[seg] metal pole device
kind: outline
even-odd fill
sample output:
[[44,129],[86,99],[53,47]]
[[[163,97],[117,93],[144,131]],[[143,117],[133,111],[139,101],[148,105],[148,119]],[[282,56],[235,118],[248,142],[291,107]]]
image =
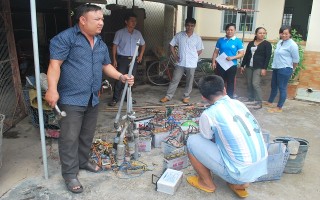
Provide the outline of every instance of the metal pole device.
[[[132,97],[131,86],[129,86],[127,81],[126,81],[121,98],[117,114],[115,119],[114,126],[117,132],[117,135],[114,141],[117,145],[117,165],[121,165],[124,159],[125,150],[125,146],[123,142],[124,138],[126,134],[127,133],[129,141],[128,142],[129,150],[130,154],[133,154],[135,159],[138,159],[138,140],[139,134],[138,130],[133,130],[133,121],[135,118],[134,114],[132,107]],[[122,119],[126,120],[124,125],[122,129],[119,122],[124,99],[127,93],[127,110],[126,114]],[[128,75],[130,78],[132,75],[132,73],[136,58],[137,57],[140,40],[138,40],[136,44],[136,48],[130,64]]]
[[39,58],[38,43],[37,26],[36,11],[36,7],[35,0],[30,0],[31,19],[32,29],[33,49],[34,55],[35,73],[36,79],[37,99],[38,106],[39,120],[39,124],[41,140],[42,154],[43,163],[44,171],[44,175],[45,179],[48,179],[48,166],[47,161],[46,146],[45,142],[44,123],[43,115],[42,100],[42,96],[41,91],[40,80],[39,76],[40,76]]

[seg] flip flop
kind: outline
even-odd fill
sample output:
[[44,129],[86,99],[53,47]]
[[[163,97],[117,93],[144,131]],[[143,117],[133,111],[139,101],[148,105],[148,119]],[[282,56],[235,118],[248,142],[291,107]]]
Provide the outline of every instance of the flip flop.
[[[74,193],[82,193],[83,191],[83,187],[77,178],[73,178],[75,179],[65,179],[65,183],[67,187],[68,190]],[[80,188],[75,188],[78,187]]]
[[228,183],[229,188],[239,197],[241,198],[245,198],[249,196],[249,194],[246,189],[235,189],[233,185],[232,187],[232,185]]
[[275,108],[271,108],[267,110],[269,113],[281,113],[282,111],[282,109]]
[[212,190],[204,188],[203,187],[199,185],[199,179],[198,181],[199,177],[197,176],[189,176],[188,178],[187,176],[187,181],[188,183],[196,188],[197,188],[206,192],[211,193],[215,192],[215,190]]

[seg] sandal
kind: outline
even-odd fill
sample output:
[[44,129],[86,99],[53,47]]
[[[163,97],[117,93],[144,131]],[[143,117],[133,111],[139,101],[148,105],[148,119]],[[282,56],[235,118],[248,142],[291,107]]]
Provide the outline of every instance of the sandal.
[[275,108],[271,108],[267,110],[269,113],[281,113],[282,111],[282,109],[280,109],[277,107]]
[[77,178],[73,178],[75,179],[65,179],[65,183],[67,187],[68,190],[74,193],[82,193],[83,191],[83,187]]
[[271,103],[267,101],[268,102],[263,102],[263,105],[267,107],[272,108],[274,107],[273,103]]
[[243,189],[235,189],[233,185],[229,183],[227,184],[228,186],[237,196],[241,198],[245,198],[249,196],[249,194],[245,188]]
[[82,169],[95,173],[101,172],[100,171],[102,170],[96,163],[88,161],[87,164],[84,164],[86,165],[79,168]]
[[215,192],[215,190],[213,189],[209,190],[211,189],[207,189],[199,185],[199,177],[197,176],[190,176],[188,177],[187,178],[187,182],[191,185],[198,189],[202,190],[206,192],[211,193]]

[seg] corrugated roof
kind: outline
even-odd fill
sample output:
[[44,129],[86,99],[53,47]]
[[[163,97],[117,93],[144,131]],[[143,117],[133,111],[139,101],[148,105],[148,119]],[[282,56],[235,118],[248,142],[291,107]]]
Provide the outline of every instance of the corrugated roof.
[[195,0],[144,0],[147,1],[156,2],[165,4],[174,5],[178,5],[195,7],[211,9],[222,10],[227,10],[237,12],[258,12],[258,11],[251,9],[247,9],[237,8],[231,5],[214,4],[207,2]]

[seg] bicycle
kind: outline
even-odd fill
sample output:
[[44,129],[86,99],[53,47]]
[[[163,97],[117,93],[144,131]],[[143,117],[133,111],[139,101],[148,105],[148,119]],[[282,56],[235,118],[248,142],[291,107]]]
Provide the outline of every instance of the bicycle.
[[[158,86],[163,86],[168,85],[171,81],[173,77],[173,73],[176,63],[174,58],[172,54],[171,54],[169,58],[170,59],[166,59],[155,61],[150,64],[147,70],[147,77],[150,82],[151,83]],[[214,72],[211,67],[211,62],[212,62],[210,58],[200,58],[198,61],[196,70],[194,76],[194,85],[198,87],[198,82],[200,78],[206,75],[214,74]],[[184,77],[186,77],[186,75],[184,72]]]

